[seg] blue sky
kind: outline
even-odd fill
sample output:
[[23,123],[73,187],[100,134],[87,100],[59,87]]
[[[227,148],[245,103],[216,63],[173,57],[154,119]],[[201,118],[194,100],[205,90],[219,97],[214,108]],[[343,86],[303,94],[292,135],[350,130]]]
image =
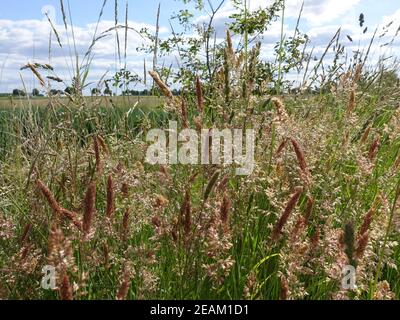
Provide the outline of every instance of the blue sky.
[[[43,19],[42,8],[48,5],[54,6],[59,16],[60,0],[32,0],[28,1],[22,0],[7,1],[7,5],[3,6],[0,12],[0,19],[20,20]],[[157,7],[160,2],[162,7],[162,20],[165,23],[172,12],[183,8],[184,6],[179,1],[173,0],[144,0],[140,1],[136,0],[129,0],[130,10],[129,19],[138,20],[149,23],[154,23]],[[368,18],[371,23],[378,23],[383,15],[389,15],[400,8],[400,1],[396,0],[363,0],[351,9],[360,13],[363,12]],[[76,0],[69,0],[74,22],[79,25],[83,25],[96,20],[103,0],[92,0],[88,1]],[[114,10],[114,0],[109,0],[106,7],[104,18],[112,20],[114,17],[113,8]],[[119,0],[120,10],[124,12],[125,0]],[[348,0],[336,0],[339,4]],[[317,0],[322,3],[325,0]]]
[[[15,0],[7,2],[7,5],[3,6],[0,12],[0,19],[22,20],[33,19],[42,19],[42,8],[48,5],[54,6],[59,14],[60,2],[59,0],[32,0],[28,1],[24,0]],[[79,25],[83,25],[87,23],[95,21],[97,19],[103,0],[92,0],[88,1],[76,0],[69,0],[74,22]],[[129,19],[139,20],[150,23],[154,21],[158,5],[160,1],[152,0],[145,0],[141,1],[136,0],[132,1],[129,1],[130,7]],[[104,16],[105,19],[114,19],[114,0],[108,1]],[[171,11],[178,7],[178,3],[173,0],[169,1],[162,1],[163,9],[166,10]],[[121,13],[125,10],[125,1],[119,1]],[[65,1],[65,5],[67,6],[67,1]],[[120,18],[124,18],[122,14]]]
[[[21,88],[19,68],[28,62],[40,62],[47,63],[49,59],[48,48],[50,26],[44,19],[43,11],[48,9],[64,43],[67,35],[63,33],[62,20],[59,0],[12,0],[2,7],[0,14],[0,92],[8,92],[14,88]],[[305,6],[300,28],[310,35],[316,48],[315,52],[322,51],[339,26],[343,28],[343,43],[347,45],[345,37],[347,33],[359,42],[367,42],[376,26],[382,26],[389,21],[394,20],[392,33],[400,24],[400,0],[305,0]],[[82,55],[90,44],[97,19],[103,0],[69,0],[79,51]],[[129,0],[129,25],[137,29],[147,27],[154,31],[157,7],[160,1],[154,0]],[[94,81],[100,78],[107,70],[111,73],[119,68],[115,63],[115,39],[109,38],[96,45],[94,63],[90,77]],[[128,49],[128,67],[139,74],[143,69],[143,59],[151,66],[151,56],[136,52],[136,48],[142,40],[136,35],[130,33]],[[161,39],[171,33],[168,20],[172,13],[186,7],[181,0],[161,0]],[[279,37],[280,26],[278,20],[263,37],[263,55],[265,59],[272,59],[273,47]],[[51,61],[61,77],[68,78],[68,61],[67,54],[53,46]],[[286,13],[285,29],[290,35],[295,24],[302,0],[286,0],[287,7]],[[214,20],[216,26],[222,35],[228,18],[234,11],[231,1],[227,0]],[[100,27],[100,31],[105,30],[114,24],[114,0],[108,0]],[[360,12],[364,13],[369,31],[363,37],[357,24]],[[260,6],[265,6],[273,0],[249,0],[251,8],[255,9]],[[125,0],[119,0],[119,17],[122,22],[125,18]],[[22,73],[29,89],[37,85],[30,74]],[[207,21],[207,12],[197,12],[198,23]],[[378,46],[373,49],[376,56],[383,52]],[[392,51],[400,49],[400,43],[396,41]],[[221,0],[210,0],[215,4]],[[174,61],[176,57],[170,57],[170,61]],[[64,0],[66,7],[68,1]]]

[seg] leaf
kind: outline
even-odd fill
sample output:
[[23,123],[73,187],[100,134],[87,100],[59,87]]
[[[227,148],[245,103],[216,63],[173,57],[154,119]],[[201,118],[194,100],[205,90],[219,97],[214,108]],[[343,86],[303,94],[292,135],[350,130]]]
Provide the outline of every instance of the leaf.
[[255,271],[257,271],[258,268],[267,261],[272,258],[273,258],[280,255],[278,254],[280,253],[275,253],[277,254],[274,254],[267,256],[262,259],[254,266],[252,270]]
[[351,43],[352,41],[353,43],[353,40],[348,34],[347,37]]

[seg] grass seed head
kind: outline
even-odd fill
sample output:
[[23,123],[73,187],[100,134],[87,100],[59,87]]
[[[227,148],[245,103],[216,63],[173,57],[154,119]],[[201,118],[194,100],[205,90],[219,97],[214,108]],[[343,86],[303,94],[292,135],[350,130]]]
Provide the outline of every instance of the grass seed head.
[[92,182],[87,189],[84,201],[84,207],[83,226],[83,230],[86,235],[90,233],[95,213],[96,191],[96,186],[95,182]]
[[303,187],[296,187],[295,190],[287,204],[283,213],[273,229],[271,237],[273,241],[277,241],[279,238],[283,229],[296,205],[300,197],[304,190]]

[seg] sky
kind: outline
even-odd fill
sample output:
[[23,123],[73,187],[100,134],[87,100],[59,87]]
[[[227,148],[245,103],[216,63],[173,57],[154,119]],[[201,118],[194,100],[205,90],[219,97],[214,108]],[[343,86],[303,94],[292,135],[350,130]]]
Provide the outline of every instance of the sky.
[[[68,36],[64,29],[59,0],[13,0],[2,6],[0,13],[0,93],[10,92],[15,88],[22,88],[24,84],[28,90],[39,86],[33,75],[26,71],[20,71],[21,67],[29,62],[50,63],[62,79],[70,79],[72,64],[68,47]],[[311,37],[316,55],[321,53],[338,28],[342,26],[343,43],[351,48],[357,43],[367,43],[376,27],[382,28],[393,20],[387,34],[379,40],[381,44],[390,39],[390,35],[395,33],[400,24],[400,0],[304,0],[304,9],[300,29]],[[125,5],[127,1],[129,6],[129,25],[137,30],[146,27],[154,33],[157,8],[161,1],[160,29],[160,38],[165,38],[171,34],[169,19],[173,13],[186,8],[183,0],[117,0],[119,7],[119,18],[122,23],[125,18]],[[74,0],[64,0],[67,13],[70,7],[78,53],[83,55],[91,43],[99,13],[104,0],[92,0],[88,1]],[[94,82],[101,78],[107,71],[109,75],[120,67],[116,61],[115,38],[111,36],[100,40],[94,48],[94,57],[89,79]],[[144,59],[149,67],[152,63],[152,57],[142,52],[137,52],[136,48],[143,43],[143,39],[134,32],[130,32],[128,39],[128,69],[139,74],[143,74],[143,63]],[[273,48],[280,35],[280,22],[276,21],[263,36],[263,45],[262,56],[266,59],[273,59]],[[303,0],[286,0],[285,33],[292,34]],[[224,34],[229,17],[235,10],[230,0],[226,0],[215,19],[217,34]],[[98,30],[98,34],[114,25],[114,0],[108,0]],[[54,33],[52,37],[51,55],[49,61],[49,39],[51,27],[43,13],[47,12],[59,34],[64,49],[58,49]],[[397,39],[388,53],[387,47],[381,48],[378,43],[373,47],[372,56],[377,57],[383,53],[390,54],[400,49],[400,43]],[[367,34],[362,34],[357,21],[361,12],[365,15],[366,24],[369,28]],[[251,10],[266,6],[273,0],[249,0]],[[196,12],[196,21],[203,24],[208,18],[208,11]],[[350,43],[344,36],[350,35],[355,43]],[[220,0],[210,0],[215,6]],[[123,47],[123,34],[121,34],[121,46]],[[180,28],[172,21],[174,28]],[[175,61],[173,57],[169,57],[169,61]]]

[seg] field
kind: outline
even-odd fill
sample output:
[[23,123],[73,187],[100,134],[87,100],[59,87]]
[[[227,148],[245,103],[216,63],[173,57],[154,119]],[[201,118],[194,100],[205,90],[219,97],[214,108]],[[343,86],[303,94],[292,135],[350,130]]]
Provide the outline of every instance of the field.
[[[122,97],[86,97],[78,90],[70,98],[0,99],[0,299],[140,299],[258,299],[265,300],[308,299],[313,300],[336,299],[400,299],[400,93],[396,70],[367,66],[362,56],[340,69],[334,69],[328,79],[335,79],[314,90],[286,90],[279,80],[273,90],[264,83],[256,83],[260,49],[258,45],[237,53],[233,48],[229,31],[221,49],[223,53],[212,80],[198,77],[191,71],[181,95],[173,96],[167,79],[154,72],[149,73],[161,97]],[[170,121],[176,121],[180,130],[191,128],[199,133],[203,129],[251,129],[255,132],[254,151],[254,170],[247,175],[237,175],[236,164],[152,164],[146,159],[149,143],[145,138],[152,128],[168,129]]]
[[[100,99],[97,97],[85,97],[86,101],[89,103],[95,100],[99,104],[103,106],[110,107],[114,102],[114,105],[121,106],[125,108],[135,106],[137,102],[137,107],[141,108],[145,108],[149,107],[151,108],[158,107],[162,103],[162,99],[158,97],[148,96],[135,97],[131,96],[115,96],[113,97],[103,97]],[[39,107],[48,106],[51,100],[46,97],[23,98],[15,97],[0,97],[0,108],[5,109],[14,107],[18,107],[23,108],[27,106],[31,105],[35,107]],[[72,104],[68,98],[64,97],[65,98],[57,98],[58,103],[67,106]]]

